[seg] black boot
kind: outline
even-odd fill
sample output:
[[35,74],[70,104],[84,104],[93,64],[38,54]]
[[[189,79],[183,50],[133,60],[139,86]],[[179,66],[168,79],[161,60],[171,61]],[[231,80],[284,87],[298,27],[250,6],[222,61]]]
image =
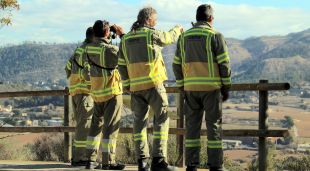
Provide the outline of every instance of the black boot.
[[186,171],[197,171],[197,166],[187,166]]
[[148,162],[148,158],[141,158],[139,159],[138,160],[138,171],[150,171],[150,167]]
[[178,170],[177,167],[172,166],[168,165],[168,164],[164,159],[163,157],[154,157],[152,161],[151,168],[152,171],[176,171]]
[[86,169],[101,169],[101,165],[98,163],[94,161],[88,161],[86,164],[85,170]]
[[223,167],[210,167],[209,171],[224,171]]
[[75,161],[71,160],[71,166],[75,167],[82,166],[86,166],[87,162],[88,161],[81,161],[83,160],[77,161]]
[[108,164],[106,165],[102,165],[102,168],[100,169],[105,170],[122,170],[126,167],[125,166],[124,164]]

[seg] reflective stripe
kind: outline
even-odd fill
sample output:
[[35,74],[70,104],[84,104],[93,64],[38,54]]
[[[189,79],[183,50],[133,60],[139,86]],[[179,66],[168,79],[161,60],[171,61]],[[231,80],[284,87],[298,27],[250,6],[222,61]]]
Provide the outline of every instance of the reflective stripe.
[[66,66],[68,70],[71,70],[72,63],[70,62],[72,61],[68,61]]
[[126,80],[122,80],[122,83],[124,87],[131,85],[130,84],[130,80],[128,79]]
[[94,54],[99,54],[100,55],[102,51],[102,47],[90,46],[88,46],[86,47],[87,51],[86,49],[87,53]]
[[193,33],[202,32],[215,34],[215,32],[210,28],[193,28],[185,32],[188,33]]
[[221,78],[223,84],[226,85],[230,85],[231,83],[231,77],[227,77],[229,78]]
[[110,152],[111,150],[112,149],[116,147],[116,140],[114,139],[103,139],[102,142],[102,146],[101,144],[102,148],[102,151],[105,152]]
[[97,149],[99,147],[100,143],[100,137],[94,137],[88,136],[87,139],[86,145],[87,149]]
[[168,132],[153,132],[153,139],[167,140],[168,138]]
[[176,83],[177,87],[181,87],[184,86],[184,80],[176,80]]
[[216,57],[219,64],[225,62],[229,62],[229,57],[228,52],[224,52],[223,54],[219,55]]
[[118,65],[126,65],[126,63],[125,59],[119,58],[118,59]]
[[223,148],[223,144],[221,140],[208,140],[208,144],[207,147],[211,149],[222,149]]
[[144,131],[143,129],[141,133],[138,133],[134,134],[134,141],[139,141],[146,140],[147,139],[147,135],[146,130],[145,128]]
[[181,34],[181,38],[180,45],[181,53],[182,63],[184,66],[185,62],[185,57],[184,42],[184,34]]
[[181,58],[176,56],[175,55],[173,63],[176,64],[181,64]]
[[211,36],[209,33],[206,38],[206,47],[208,59],[208,63],[209,75],[210,77],[214,77],[214,71],[213,58],[213,54],[211,48]]
[[81,56],[83,55],[84,51],[84,49],[82,48],[77,48],[75,51],[75,53]]
[[121,89],[120,91],[118,86],[116,86],[114,87],[105,89],[97,90],[92,90],[90,94],[93,96],[98,97],[108,96],[109,95],[121,93]]
[[71,93],[77,90],[83,90],[90,91],[89,87],[90,85],[89,84],[79,83],[77,84],[76,84],[72,86],[69,87],[69,92]]
[[87,147],[86,146],[87,141],[79,141],[75,140],[73,144],[74,147],[83,148]]
[[185,142],[185,147],[190,148],[196,147],[200,147],[201,146],[200,141],[200,139],[186,139]]
[[184,79],[184,85],[200,85],[198,84],[206,85],[219,85],[219,86],[221,85],[221,81],[220,78],[216,78],[200,77],[188,77]]

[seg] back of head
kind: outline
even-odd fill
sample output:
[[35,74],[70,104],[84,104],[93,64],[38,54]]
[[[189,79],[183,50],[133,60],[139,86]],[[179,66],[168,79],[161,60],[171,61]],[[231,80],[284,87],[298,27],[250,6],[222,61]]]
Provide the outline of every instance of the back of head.
[[209,21],[211,16],[212,18],[213,16],[213,9],[211,5],[207,4],[202,4],[204,5],[200,5],[197,9],[196,14],[196,20],[197,22],[202,21]]
[[150,7],[146,7],[142,9],[141,9],[138,14],[137,19],[137,21],[133,23],[132,28],[131,26],[131,31],[135,31],[136,30],[140,27],[144,26],[145,25],[147,20],[153,15],[151,14],[156,14],[157,12],[154,8]]
[[88,27],[88,29],[86,31],[86,42],[88,43],[93,39],[94,35],[93,27]]
[[97,37],[104,37],[104,34],[106,30],[109,26],[109,22],[108,22],[104,20],[98,20],[94,23],[93,28],[94,36]]

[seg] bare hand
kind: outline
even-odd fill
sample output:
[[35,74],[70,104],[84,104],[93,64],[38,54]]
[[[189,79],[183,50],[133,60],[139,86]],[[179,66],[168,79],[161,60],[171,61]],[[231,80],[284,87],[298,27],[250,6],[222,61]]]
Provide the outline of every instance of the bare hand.
[[115,28],[117,36],[118,35],[119,36],[123,34],[125,34],[124,29],[122,27],[115,24],[112,26]]
[[179,25],[175,26],[179,28],[181,33],[183,33],[184,29],[183,30],[183,26]]

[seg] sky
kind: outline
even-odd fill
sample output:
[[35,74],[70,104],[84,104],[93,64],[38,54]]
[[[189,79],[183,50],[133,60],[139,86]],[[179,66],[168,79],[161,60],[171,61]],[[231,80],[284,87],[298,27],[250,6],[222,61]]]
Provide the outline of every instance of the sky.
[[92,26],[96,19],[104,19],[122,26],[127,31],[136,19],[139,9],[148,6],[154,7],[158,13],[158,23],[156,28],[165,31],[167,31],[177,24],[182,26],[186,29],[191,28],[191,22],[195,22],[195,16],[196,8],[201,4],[207,3],[212,5],[215,11],[214,28],[222,33],[225,37],[241,39],[252,37],[278,35],[285,35],[294,32],[302,31],[310,28],[310,0],[260,0],[258,1],[252,0],[161,0],[62,0],[19,0],[20,6],[20,10],[13,13],[13,24],[10,26],[0,27],[0,46],[18,44],[29,41],[56,43],[70,43],[81,42],[84,38],[87,27]]

